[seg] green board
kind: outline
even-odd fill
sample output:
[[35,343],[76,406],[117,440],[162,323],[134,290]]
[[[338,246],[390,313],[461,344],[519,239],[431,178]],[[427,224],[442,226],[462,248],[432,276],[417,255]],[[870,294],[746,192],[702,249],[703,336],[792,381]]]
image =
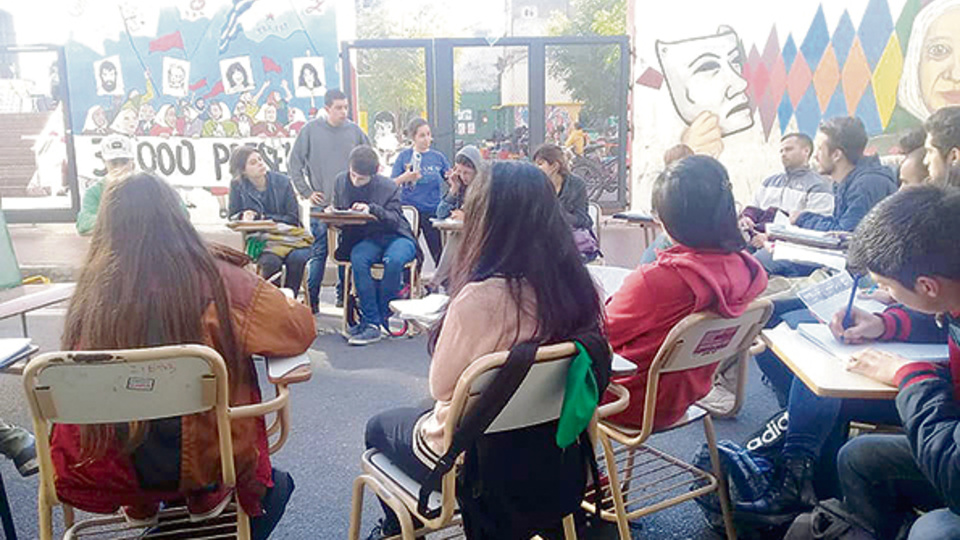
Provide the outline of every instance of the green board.
[[21,275],[12,242],[2,209],[0,212],[0,289],[13,287],[21,284]]

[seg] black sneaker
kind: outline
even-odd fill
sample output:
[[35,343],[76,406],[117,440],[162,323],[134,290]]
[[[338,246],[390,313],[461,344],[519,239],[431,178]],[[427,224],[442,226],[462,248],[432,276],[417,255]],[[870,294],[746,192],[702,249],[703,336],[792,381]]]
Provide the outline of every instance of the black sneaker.
[[768,492],[759,500],[748,502],[738,502],[734,505],[736,511],[765,515],[778,515],[806,511],[818,503],[813,484],[814,470],[814,460],[810,457],[790,457],[784,459]]
[[13,459],[15,466],[22,477],[28,477],[37,474],[39,471],[38,461],[37,463],[35,445],[32,443],[23,449]]
[[362,330],[348,340],[349,345],[360,346],[375,343],[382,340],[382,334],[379,326],[365,324],[361,324]]
[[401,532],[399,525],[390,523],[385,519],[381,518],[372,529],[366,538],[366,540],[380,540],[394,536],[399,535]]

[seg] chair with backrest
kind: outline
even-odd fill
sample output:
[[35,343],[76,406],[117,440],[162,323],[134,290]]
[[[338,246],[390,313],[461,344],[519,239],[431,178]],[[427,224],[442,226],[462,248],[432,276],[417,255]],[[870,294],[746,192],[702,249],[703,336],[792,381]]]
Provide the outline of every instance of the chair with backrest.
[[[418,513],[419,483],[403,472],[377,449],[368,449],[361,458],[362,472],[354,482],[349,539],[356,540],[359,536],[364,489],[369,488],[397,513],[402,529],[399,539],[413,540],[416,534],[443,529],[459,522],[460,518],[456,502],[455,483],[458,467],[454,467],[442,478],[439,491],[434,491],[430,498],[430,509],[439,509],[439,514],[432,519]],[[535,362],[519,387],[485,432],[491,434],[516,430],[558,419],[561,411],[569,366],[577,351],[572,341],[540,347],[537,351]],[[498,352],[483,356],[470,365],[458,380],[444,428],[444,446],[449,447],[454,433],[465,413],[480,396],[508,357],[509,352]],[[576,538],[573,516],[568,514],[563,521],[565,539],[571,540]],[[414,531],[413,518],[424,524],[421,530]]]
[[[279,417],[268,432],[280,431],[280,438],[270,447],[271,454],[286,440],[288,391],[285,384],[277,384],[277,398],[256,404],[234,407],[229,406],[228,374],[224,360],[214,349],[200,345],[179,345],[143,349],[47,353],[32,359],[24,370],[23,382],[33,420],[40,471],[38,502],[40,539],[53,539],[52,507],[60,504],[55,489],[49,434],[54,424],[110,424],[178,417],[212,410],[216,415],[221,462],[221,481],[224,486],[236,486],[236,478],[230,420],[276,413]],[[66,540],[92,534],[121,534],[129,538],[166,538],[170,536],[197,538],[250,538],[250,526],[248,517],[234,499],[230,512],[208,521],[192,523],[185,508],[170,508],[160,511],[160,523],[164,532],[146,532],[140,537],[121,515],[101,516],[74,523],[73,508],[63,503]]]
[[[351,272],[352,268],[350,260],[339,260],[334,256],[339,245],[339,231],[331,226],[328,230],[328,242],[330,246],[329,252],[331,258],[337,266],[344,269],[343,289],[344,293],[342,330],[346,331],[349,327],[359,322],[359,303]],[[420,268],[418,260],[416,258],[405,265],[405,269],[409,272],[410,298],[417,298],[421,297]],[[415,207],[404,204],[402,211],[412,230],[415,238],[419,229],[419,214]],[[373,264],[371,273],[374,279],[382,279],[383,269],[383,264]],[[398,333],[401,335],[406,332],[407,326],[404,322],[403,329]]]
[[[712,474],[647,445],[647,440],[653,434],[660,374],[684,371],[712,364],[734,356],[740,363],[741,381],[745,380],[750,348],[772,313],[772,304],[766,300],[752,302],[740,317],[727,319],[711,313],[698,313],[687,316],[672,329],[658,351],[649,369],[644,401],[642,427],[638,430],[600,418],[598,432],[604,458],[601,468],[608,476],[611,495],[606,497],[600,515],[603,519],[617,523],[621,540],[631,539],[628,525],[629,521],[697,497],[716,491],[719,497],[727,538],[735,538],[729,499],[724,477],[720,472],[714,428],[710,415],[697,405],[691,405],[683,417],[671,426],[655,430],[659,433],[675,429],[702,419],[713,470]],[[596,511],[592,497],[589,493],[583,504],[585,510]],[[741,383],[736,392],[741,395],[744,389]]]

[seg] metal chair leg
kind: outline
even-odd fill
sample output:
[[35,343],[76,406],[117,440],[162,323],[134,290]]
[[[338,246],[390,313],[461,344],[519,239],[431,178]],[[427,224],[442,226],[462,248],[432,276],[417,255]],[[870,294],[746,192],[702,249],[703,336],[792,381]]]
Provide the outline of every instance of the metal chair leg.
[[9,503],[1,475],[0,476],[0,522],[1,520],[5,538],[8,540],[16,540],[17,538],[16,532]]
[[710,457],[714,475],[718,481],[717,489],[727,540],[736,540],[737,537],[733,522],[731,504],[725,476],[722,471],[720,463],[713,423],[709,415],[703,417],[705,435],[707,440]]

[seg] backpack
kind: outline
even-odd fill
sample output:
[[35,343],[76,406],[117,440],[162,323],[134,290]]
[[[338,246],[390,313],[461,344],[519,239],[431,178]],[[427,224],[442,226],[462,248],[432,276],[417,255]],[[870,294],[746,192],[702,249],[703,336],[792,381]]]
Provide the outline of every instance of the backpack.
[[[717,443],[721,472],[725,477],[731,506],[740,501],[754,501],[763,496],[769,488],[772,479],[774,466],[771,460],[728,440],[723,440]],[[760,515],[751,513],[734,511],[733,516],[734,525],[740,538],[779,538],[795,518],[797,513],[778,515]],[[710,526],[723,534],[724,525],[717,492],[713,492],[694,499]],[[713,472],[708,446],[704,443],[692,461],[693,465],[707,472]],[[691,490],[701,487],[706,482],[699,482],[691,486]]]
[[[537,343],[527,342],[513,346],[507,360],[480,398],[465,415],[453,437],[450,447],[421,485],[417,511],[430,519],[440,511],[428,507],[429,494],[438,487],[442,476],[454,466],[459,455],[465,451],[463,466],[458,473],[456,493],[466,539],[528,539],[534,534],[553,530],[565,516],[578,510],[583,499],[589,470],[596,485],[600,484],[593,446],[585,429],[568,446],[562,449],[558,443],[558,420],[508,432],[485,434],[486,430],[515,392],[534,362]],[[597,331],[575,337],[592,361],[592,371],[600,396],[606,387],[609,377],[611,359],[609,345]]]
[[875,536],[870,532],[868,527],[863,524],[845,508],[843,504],[837,499],[829,499],[819,503],[812,512],[802,514],[797,517],[784,536],[784,540],[874,540]]

